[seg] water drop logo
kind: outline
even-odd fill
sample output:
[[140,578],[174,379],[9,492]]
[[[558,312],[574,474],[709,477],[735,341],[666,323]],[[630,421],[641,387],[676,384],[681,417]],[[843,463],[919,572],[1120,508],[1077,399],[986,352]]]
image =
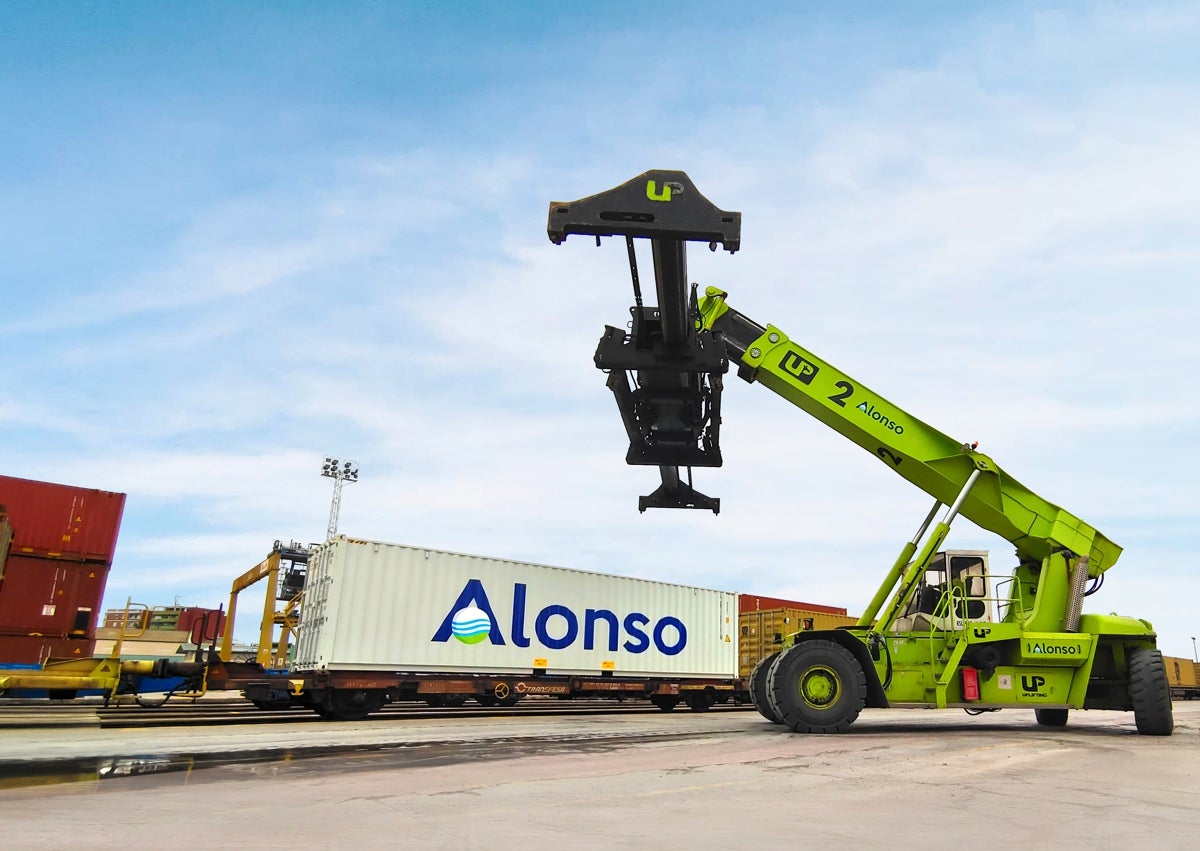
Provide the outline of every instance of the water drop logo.
[[457,611],[453,616],[451,623],[451,630],[454,637],[465,644],[478,644],[487,638],[491,630],[491,619],[487,613],[472,604]]
[[505,642],[487,594],[480,580],[474,577],[468,581],[455,601],[450,607],[433,637],[433,642],[447,642],[453,637],[462,643],[477,644],[488,639],[493,646],[504,646]]

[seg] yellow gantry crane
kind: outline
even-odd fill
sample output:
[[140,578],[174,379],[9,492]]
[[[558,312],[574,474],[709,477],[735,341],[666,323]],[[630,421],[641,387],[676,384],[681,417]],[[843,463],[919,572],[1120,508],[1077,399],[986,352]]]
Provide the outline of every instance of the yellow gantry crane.
[[[262,581],[267,582],[255,661],[265,668],[285,668],[288,664],[291,645],[296,636],[306,568],[312,549],[295,542],[285,544],[277,539],[269,556],[233,581],[229,602],[226,627],[221,639],[220,660],[227,662],[232,660],[233,634],[239,593]],[[275,629],[280,626],[279,638],[275,639]],[[284,604],[280,610],[275,609],[279,601]]]

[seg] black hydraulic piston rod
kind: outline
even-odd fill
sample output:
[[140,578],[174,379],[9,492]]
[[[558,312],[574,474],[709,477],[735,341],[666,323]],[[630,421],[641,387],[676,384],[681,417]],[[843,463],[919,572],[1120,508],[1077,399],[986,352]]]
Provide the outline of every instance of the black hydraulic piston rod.
[[[686,242],[675,239],[653,238],[651,245],[658,300],[663,348],[668,352],[685,351],[694,328],[689,328],[687,294]],[[660,465],[661,493],[659,500],[669,500],[674,504],[699,502],[688,484],[683,486],[687,491],[681,490],[679,465]],[[680,373],[672,377],[682,392],[687,391],[691,375]],[[718,511],[719,501],[709,506]],[[645,497],[639,507],[645,511]]]
[[683,240],[656,238],[651,240],[663,343],[665,349],[669,351],[679,350],[687,345],[691,330],[688,325],[686,244]]

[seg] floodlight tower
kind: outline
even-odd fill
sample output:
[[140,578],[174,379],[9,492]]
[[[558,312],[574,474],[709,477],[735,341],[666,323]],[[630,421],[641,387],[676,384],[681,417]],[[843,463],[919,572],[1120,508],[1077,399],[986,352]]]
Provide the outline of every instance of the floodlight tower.
[[358,479],[359,470],[353,462],[348,460],[339,462],[339,459],[326,456],[322,470],[322,476],[333,479],[333,491],[326,540],[330,539],[336,534],[340,509],[342,487],[344,483],[355,483]]

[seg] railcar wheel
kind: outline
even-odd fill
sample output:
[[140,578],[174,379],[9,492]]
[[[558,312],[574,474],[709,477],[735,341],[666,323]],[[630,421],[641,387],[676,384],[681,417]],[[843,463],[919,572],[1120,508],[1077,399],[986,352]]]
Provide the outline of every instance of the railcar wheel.
[[804,642],[782,653],[772,665],[768,681],[771,708],[777,712],[782,722],[795,732],[818,733],[844,732],[851,725],[865,705],[866,677],[858,661],[849,650],[831,641],[818,639]]
[[649,698],[651,702],[662,711],[667,712],[672,711],[679,704],[680,700],[679,696],[669,695],[654,695]]
[[776,652],[765,657],[754,667],[749,680],[749,692],[751,701],[759,713],[768,720],[774,723],[782,723],[782,719],[776,713],[769,703],[767,694],[768,690],[767,682],[771,667],[780,653]]
[[266,711],[277,711],[291,708],[293,704],[288,698],[281,700],[254,700],[250,701],[256,708]]
[[506,682],[499,682],[494,686],[492,694],[499,706],[507,708],[514,706],[525,696],[524,694],[514,693],[510,685]]
[[1038,724],[1042,726],[1057,727],[1061,727],[1066,726],[1068,719],[1068,710],[1061,708],[1035,708],[1035,717]]
[[1156,649],[1143,648],[1133,650],[1129,655],[1129,693],[1138,732],[1144,735],[1170,735],[1173,730],[1173,717],[1169,683],[1161,652]]
[[325,714],[321,716],[328,720],[356,721],[364,719],[385,704],[385,697],[383,692],[367,690],[333,689],[324,701]]
[[696,712],[707,712],[714,704],[715,700],[713,694],[707,691],[692,691],[688,692],[684,700],[691,711]]

